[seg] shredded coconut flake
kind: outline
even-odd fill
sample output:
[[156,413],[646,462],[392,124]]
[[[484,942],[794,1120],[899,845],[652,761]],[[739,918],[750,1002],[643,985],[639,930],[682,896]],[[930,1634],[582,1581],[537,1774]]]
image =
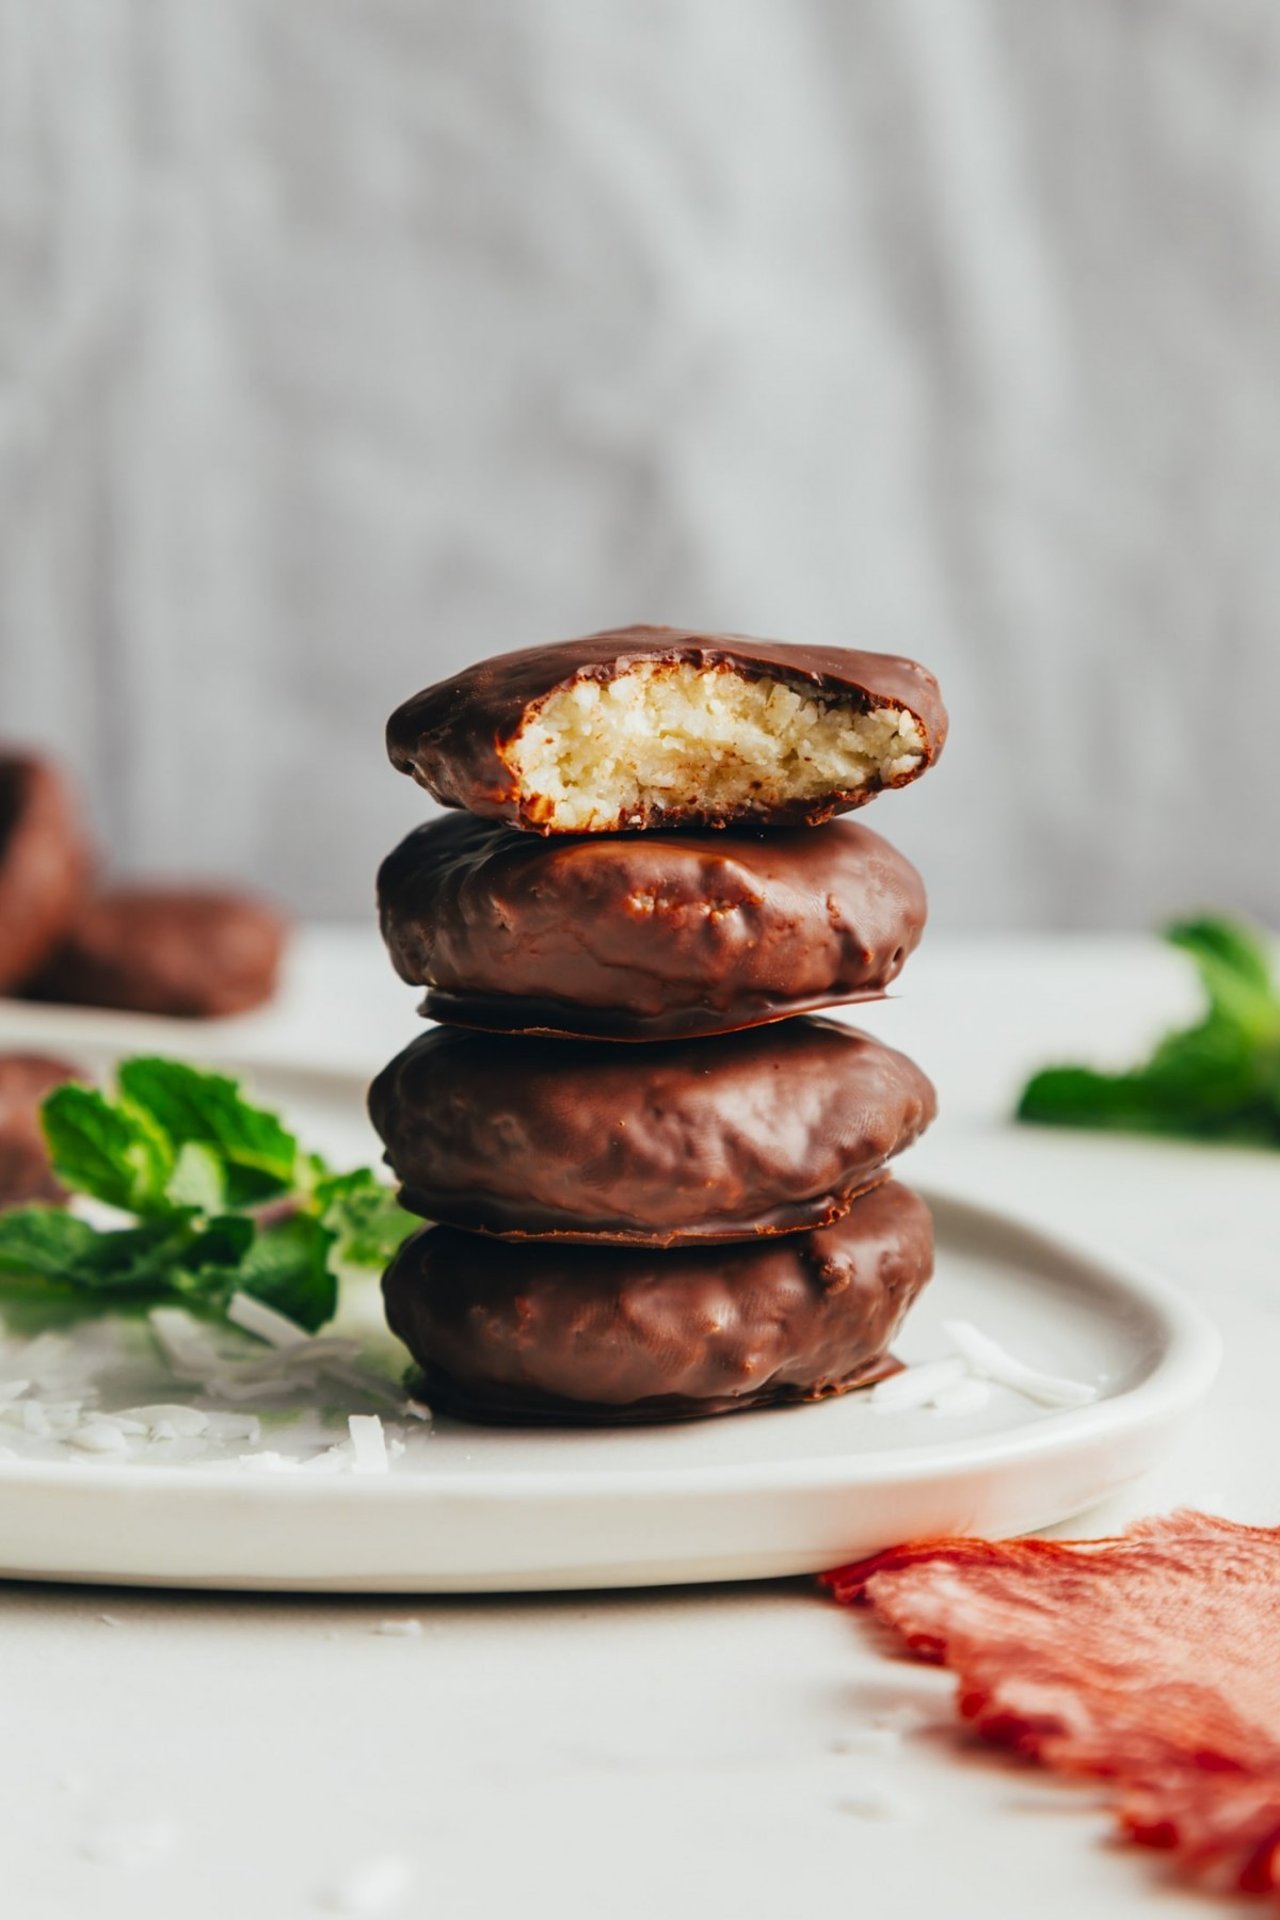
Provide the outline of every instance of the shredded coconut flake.
[[286,1349],[306,1343],[309,1337],[305,1329],[292,1320],[255,1297],[239,1291],[232,1298],[227,1310],[227,1319],[276,1348]]
[[146,1436],[149,1430],[149,1423],[130,1414],[122,1413],[109,1413],[102,1410],[94,1416],[97,1423],[114,1426],[124,1434],[134,1436]]
[[261,1435],[261,1423],[258,1417],[252,1414],[215,1411],[208,1414],[204,1431],[210,1440],[221,1441],[244,1439],[255,1444]]
[[162,1437],[195,1437],[203,1434],[209,1423],[207,1415],[199,1409],[182,1403],[158,1403],[128,1408],[110,1417],[121,1420],[126,1419],[141,1423],[155,1437],[159,1437],[158,1428],[163,1425],[171,1431]]
[[[0,1332],[0,1435],[12,1442],[0,1459],[102,1456],[131,1465],[147,1463],[173,1468],[235,1467],[243,1455],[250,1473],[308,1472],[314,1475],[385,1471],[403,1452],[408,1415],[403,1385],[364,1360],[360,1340],[331,1333],[313,1337],[297,1329],[288,1346],[276,1346],[242,1326],[203,1321],[183,1307],[156,1307],[142,1325],[108,1316],[79,1325],[74,1340],[46,1334],[27,1343]],[[384,1420],[380,1463],[373,1421],[357,1468],[355,1440],[347,1423],[349,1409],[369,1421],[375,1406]],[[271,1433],[266,1458],[260,1457],[264,1423],[291,1401],[299,1415],[280,1439]],[[134,1405],[102,1404],[101,1382],[131,1382]]]
[[346,1446],[333,1446],[311,1457],[303,1463],[303,1470],[310,1474],[331,1475],[345,1472],[351,1467],[351,1456]]
[[881,1381],[871,1389],[871,1404],[877,1411],[892,1412],[911,1410],[926,1406],[941,1392],[956,1386],[964,1379],[968,1363],[958,1355],[919,1364]]
[[185,1308],[157,1307],[150,1310],[149,1322],[174,1373],[180,1378],[202,1381],[209,1370],[218,1365],[218,1355],[203,1330]]
[[239,1455],[237,1464],[246,1471],[269,1474],[288,1474],[302,1471],[303,1462],[271,1450]]
[[57,1389],[74,1365],[71,1352],[71,1343],[66,1335],[47,1332],[36,1337],[24,1350],[22,1363],[32,1382],[40,1388]]
[[1081,1407],[1097,1400],[1098,1389],[1090,1385],[1050,1375],[1023,1363],[971,1323],[964,1321],[943,1322],[945,1333],[973,1371],[981,1377],[1007,1387],[1044,1406],[1055,1408]]
[[983,1410],[989,1405],[991,1396],[990,1384],[984,1379],[968,1377],[936,1394],[931,1403],[932,1411],[939,1416],[961,1416]]
[[333,1887],[320,1896],[320,1904],[326,1911],[349,1916],[380,1915],[400,1903],[409,1890],[414,1876],[411,1864],[402,1857],[389,1855],[373,1859],[354,1868]]
[[354,1455],[354,1471],[358,1474],[385,1474],[388,1470],[388,1456],[382,1420],[376,1415],[351,1415],[347,1421]]
[[80,1400],[69,1402],[43,1402],[43,1412],[50,1431],[57,1435],[64,1435],[78,1425],[81,1419],[82,1405]]
[[117,1427],[95,1419],[65,1434],[66,1443],[90,1454],[124,1453],[127,1446],[125,1434]]

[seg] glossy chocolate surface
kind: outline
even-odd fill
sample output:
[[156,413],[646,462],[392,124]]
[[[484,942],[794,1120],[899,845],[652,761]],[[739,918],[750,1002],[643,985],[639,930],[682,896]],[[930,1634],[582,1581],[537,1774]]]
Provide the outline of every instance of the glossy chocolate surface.
[[89,880],[92,860],[69,788],[53,765],[29,755],[0,754],[0,994],[20,987],[43,964],[67,932]]
[[884,993],[918,943],[927,914],[923,884],[913,867],[882,838],[851,819],[809,828],[537,837],[467,815],[451,814],[419,827],[384,862],[378,877],[380,925],[400,977],[430,989],[423,1011],[442,1021],[483,1028],[642,1040],[730,1031],[800,1012]]
[[370,1088],[370,1112],[409,1208],[437,1222],[512,1238],[558,1238],[652,1246],[746,1239],[825,1225],[844,1213],[854,1196],[882,1178],[887,1160],[911,1144],[935,1116],[935,1090],[912,1061],[857,1031],[832,1021],[803,1017],[747,1032],[637,1047],[439,1028],[417,1039],[385,1068]]
[[[748,677],[783,681],[808,695],[850,701],[864,709],[888,705],[908,709],[920,724],[925,742],[923,765],[886,783],[899,786],[917,777],[941,754],[948,722],[935,678],[916,662],[898,656],[834,648],[798,647],[779,642],[653,626],[633,626],[490,658],[417,694],[396,710],[387,726],[387,748],[393,764],[416,779],[443,804],[541,832],[554,830],[533,817],[506,754],[529,712],[552,692],[581,677],[607,681],[638,662],[732,668]],[[836,791],[756,816],[757,824],[814,823],[872,800],[881,787],[872,783],[852,790]],[[670,818],[725,825],[729,815],[673,807]]]
[[53,1172],[40,1124],[40,1105],[47,1094],[58,1085],[83,1076],[75,1066],[55,1057],[17,1053],[0,1055],[0,1209],[33,1202],[57,1203],[67,1196]]
[[881,1377],[894,1368],[886,1352],[909,1306],[932,1272],[932,1225],[924,1202],[894,1180],[863,1196],[833,1227],[743,1245],[662,1251],[492,1242],[440,1226],[407,1241],[383,1281],[388,1322],[423,1368],[425,1397],[436,1409],[476,1420],[604,1424],[685,1419],[782,1403],[818,1400]]
[[278,912],[256,900],[221,891],[173,887],[127,887],[101,893],[84,903],[59,950],[28,988],[33,998],[189,1018],[222,1016],[248,1010],[272,997],[287,929]]

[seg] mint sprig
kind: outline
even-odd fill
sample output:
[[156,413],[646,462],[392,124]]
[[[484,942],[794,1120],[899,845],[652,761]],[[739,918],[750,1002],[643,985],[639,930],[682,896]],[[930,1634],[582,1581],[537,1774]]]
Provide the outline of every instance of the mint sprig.
[[1224,918],[1206,917],[1169,926],[1164,937],[1193,960],[1207,1001],[1202,1020],[1163,1039],[1146,1062],[1124,1073],[1106,1074],[1085,1066],[1054,1066],[1034,1075],[1021,1093],[1017,1117],[1038,1123],[1172,1135],[1280,1147],[1280,989],[1273,977],[1270,951],[1263,937],[1244,925]]
[[104,1229],[62,1209],[32,1205],[0,1213],[0,1278],[12,1285],[79,1292],[96,1305],[175,1300],[203,1311],[223,1313],[235,1292],[247,1292],[314,1332],[336,1311],[339,1271],[346,1266],[383,1267],[416,1224],[369,1168],[337,1173],[319,1156],[305,1151],[277,1115],[246,1100],[235,1080],[173,1060],[140,1056],[120,1064],[112,1093],[69,1083],[53,1090],[42,1106],[42,1122],[55,1172],[70,1191],[95,1199],[130,1217],[130,1223]]

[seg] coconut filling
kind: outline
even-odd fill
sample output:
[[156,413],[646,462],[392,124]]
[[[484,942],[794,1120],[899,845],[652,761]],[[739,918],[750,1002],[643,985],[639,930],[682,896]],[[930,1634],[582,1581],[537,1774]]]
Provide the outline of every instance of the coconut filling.
[[760,811],[901,780],[920,767],[926,749],[919,724],[909,711],[889,704],[863,711],[854,704],[815,697],[781,681],[746,676],[731,668],[647,662],[605,681],[583,678],[557,689],[532,711],[505,751],[526,817],[561,831],[583,831],[639,822],[665,810],[693,810],[707,814]]

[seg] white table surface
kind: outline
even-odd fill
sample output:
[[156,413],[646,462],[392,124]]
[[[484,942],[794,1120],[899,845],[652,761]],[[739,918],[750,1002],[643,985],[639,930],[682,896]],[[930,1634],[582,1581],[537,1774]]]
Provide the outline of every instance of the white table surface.
[[[1127,1916],[1182,1904],[1162,1886],[1158,1858],[1112,1849],[1099,1799],[969,1745],[956,1733],[947,1675],[892,1660],[868,1623],[821,1600],[806,1581],[679,1592],[423,1602],[227,1597],[25,1586],[0,1587],[0,1874],[5,1910],[28,1920],[260,1920],[328,1911],[431,1914],[454,1920],[643,1920],[867,1911],[877,1916]],[[907,1166],[1145,1258],[1182,1283],[1222,1326],[1227,1360],[1210,1405],[1166,1466],[1070,1530],[1089,1534],[1185,1501],[1258,1522],[1280,1519],[1276,1413],[1280,1323],[1280,1157],[1011,1128],[1004,1117],[1023,1071],[1052,1057],[1125,1058],[1194,1003],[1181,962],[1145,941],[933,939],[907,969],[901,999],[866,1014],[865,1024],[916,1054],[940,1085],[943,1118]],[[202,1030],[196,1053],[328,1060],[373,1069],[413,1032],[413,996],[392,979],[372,934],[315,932],[301,939],[284,1001],[274,1012]],[[396,1864],[406,1891],[384,1901],[357,1877],[383,1860]],[[379,1632],[384,1621],[417,1622],[417,1632]]]

